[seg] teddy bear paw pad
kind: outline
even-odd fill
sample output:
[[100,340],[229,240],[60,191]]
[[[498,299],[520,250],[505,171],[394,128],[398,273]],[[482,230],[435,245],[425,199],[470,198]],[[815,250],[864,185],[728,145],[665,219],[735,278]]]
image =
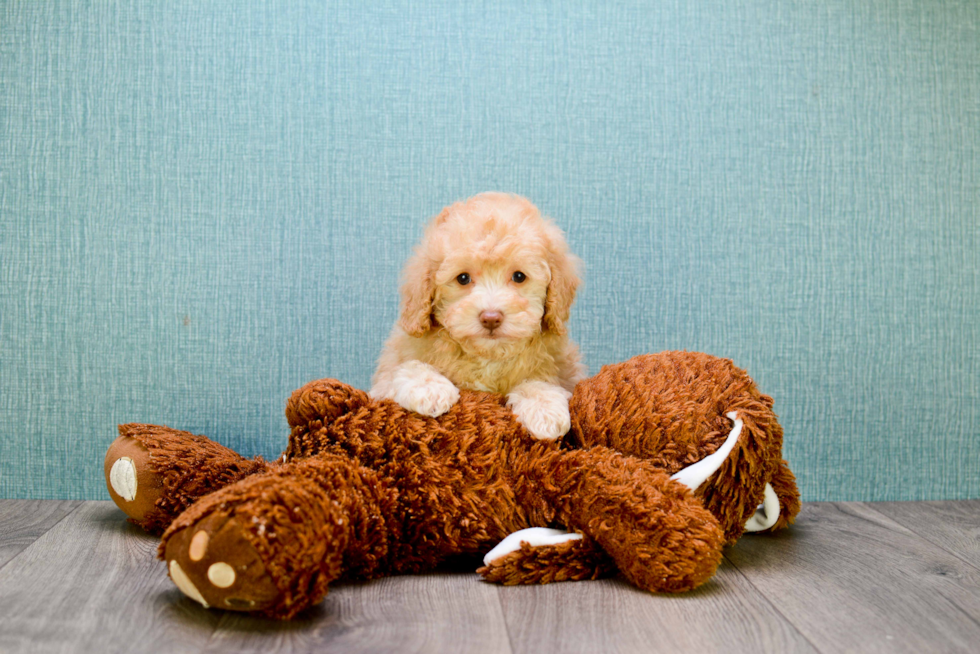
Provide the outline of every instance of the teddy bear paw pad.
[[236,574],[233,568],[228,564],[224,562],[213,563],[208,569],[207,576],[210,582],[215,586],[219,588],[228,588],[232,586],[236,579]]
[[171,578],[184,594],[205,606],[232,610],[255,611],[269,608],[279,600],[280,593],[258,553],[245,536],[243,526],[238,520],[211,514],[193,525],[173,534],[167,542],[165,554]]
[[207,546],[210,538],[208,532],[201,530],[196,532],[192,538],[188,550],[188,555],[191,560],[197,562],[204,558],[207,550]]
[[111,487],[117,494],[126,501],[130,502],[135,499],[138,486],[136,471],[132,458],[126,457],[120,457],[111,465],[109,477]]
[[187,596],[203,605],[207,609],[209,605],[200,592],[184,572],[176,560],[172,560],[169,564],[169,570],[170,576],[179,590]]

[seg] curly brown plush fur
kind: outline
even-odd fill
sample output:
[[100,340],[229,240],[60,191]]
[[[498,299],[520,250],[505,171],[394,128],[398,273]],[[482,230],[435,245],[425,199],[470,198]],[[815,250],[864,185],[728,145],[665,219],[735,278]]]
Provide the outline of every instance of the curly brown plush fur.
[[[736,538],[761,501],[767,481],[776,490],[784,510],[776,527],[786,525],[798,508],[798,492],[780,456],[782,434],[768,399],[729,361],[691,353],[661,353],[610,366],[577,386],[570,404],[574,428],[564,444],[533,441],[497,395],[465,391],[457,405],[440,418],[423,417],[334,380],[315,381],[294,392],[286,408],[291,435],[283,462],[249,461],[201,437],[160,427],[125,425],[107,457],[106,470],[127,453],[147,452],[136,466],[155,498],[152,510],[128,514],[151,531],[169,523],[159,549],[180,589],[206,605],[287,618],[324,597],[331,580],[425,571],[458,554],[483,554],[510,533],[533,526],[561,526],[584,535],[582,540],[547,546],[525,546],[480,568],[485,579],[510,584],[593,578],[618,569],[635,586],[652,591],[686,591],[711,578],[720,560],[722,544]],[[725,412],[735,410],[745,424],[735,448],[718,471],[694,493],[669,476],[717,449],[733,427]],[[124,512],[132,504],[113,494]]]
[[140,491],[132,501],[127,501],[117,492],[112,483],[107,484],[111,498],[136,522],[149,533],[162,534],[173,519],[198,499],[233,482],[265,469],[266,463],[260,459],[248,460],[229,449],[202,436],[155,425],[128,424],[119,426],[120,437],[110,446],[105,459],[105,476],[109,482],[112,465],[121,459],[129,457],[138,473],[138,486]]
[[698,461],[718,449],[732,428],[726,413],[733,411],[743,420],[750,437],[739,439],[735,451],[697,493],[722,526],[729,544],[742,534],[744,525],[756,510],[767,482],[773,485],[782,506],[776,528],[786,527],[800,509],[795,479],[781,456],[783,432],[772,409],[774,399],[759,392],[750,376],[731,361],[699,353],[668,352],[638,356],[619,364],[607,366],[577,389],[570,403],[573,441],[582,448],[601,445],[645,459],[671,474]]
[[524,541],[520,548],[477,570],[486,580],[504,585],[541,584],[562,581],[574,581],[595,579],[615,574],[616,570],[615,565],[604,551],[591,539],[582,538],[547,547],[533,546]]

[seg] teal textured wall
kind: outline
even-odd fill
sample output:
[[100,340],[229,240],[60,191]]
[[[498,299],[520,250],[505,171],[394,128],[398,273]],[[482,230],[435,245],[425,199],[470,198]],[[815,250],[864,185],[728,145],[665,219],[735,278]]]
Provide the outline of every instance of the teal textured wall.
[[366,388],[383,338],[397,315],[397,272],[428,217],[450,202],[490,188],[525,194],[558,220],[587,265],[587,282],[573,313],[573,332],[591,369],[641,352],[688,348],[733,357],[773,396],[787,433],[785,450],[807,500],[966,498],[980,495],[980,3],[906,0],[530,3],[174,2],[3,2],[0,17],[0,497],[105,498],[100,461],[119,421],[158,422],[206,434],[246,453],[273,456],[285,445],[284,401],[290,391],[313,377],[334,376]]

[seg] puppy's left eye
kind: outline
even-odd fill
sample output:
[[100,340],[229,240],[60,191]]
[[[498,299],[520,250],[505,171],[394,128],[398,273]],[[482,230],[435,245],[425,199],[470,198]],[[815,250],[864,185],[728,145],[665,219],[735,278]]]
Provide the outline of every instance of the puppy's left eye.
[[519,284],[524,282],[526,280],[526,276],[522,271],[517,271],[512,274],[512,279],[514,282]]

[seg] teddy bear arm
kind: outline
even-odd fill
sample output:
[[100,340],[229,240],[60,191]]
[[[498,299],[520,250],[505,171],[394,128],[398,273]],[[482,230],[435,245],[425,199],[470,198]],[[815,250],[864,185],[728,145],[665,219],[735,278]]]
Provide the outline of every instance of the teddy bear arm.
[[[484,558],[485,564],[476,571],[487,581],[504,585],[542,584],[561,581],[572,581],[601,578],[615,574],[616,565],[595,541],[580,534],[570,534],[556,530],[544,530],[574,537],[547,544],[536,544],[527,540],[519,540],[517,548],[495,557],[493,551]],[[509,537],[522,538],[522,532],[517,532]],[[534,528],[522,531],[533,531]]]
[[371,402],[367,393],[335,379],[322,379],[310,382],[293,392],[287,403],[285,412],[288,424],[292,428],[309,425],[311,422],[320,421],[327,423],[334,421],[342,415],[350,413]]
[[[531,584],[545,584],[557,581],[577,581],[610,576],[616,573],[616,565],[595,541],[580,534],[570,533],[555,529],[532,528],[514,532],[484,557],[484,565],[476,571],[487,581],[508,586]],[[506,547],[507,540],[517,540],[512,547]],[[531,532],[545,532],[543,536]],[[504,551],[497,553],[504,546]]]
[[229,484],[265,469],[268,464],[260,459],[250,460],[202,436],[162,426],[132,423],[119,426],[119,436],[107,450],[104,466],[107,487],[114,502],[132,521],[150,533],[160,535],[175,517],[198,499]]
[[556,520],[594,540],[611,558],[618,568],[631,583],[645,590],[675,592],[692,589],[711,577],[720,562],[724,537],[716,519],[686,487],[648,463],[599,446],[585,450],[554,452],[545,464],[538,467],[537,490],[556,506]]

